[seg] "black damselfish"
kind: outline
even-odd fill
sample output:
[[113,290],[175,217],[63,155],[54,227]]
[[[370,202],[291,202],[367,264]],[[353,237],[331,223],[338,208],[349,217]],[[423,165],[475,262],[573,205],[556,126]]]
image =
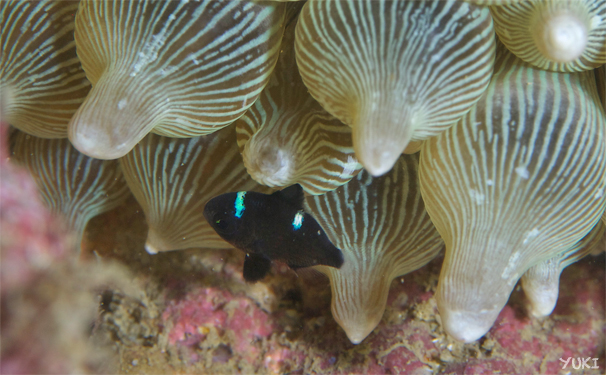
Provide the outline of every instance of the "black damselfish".
[[332,244],[318,222],[302,209],[304,196],[301,186],[297,184],[269,195],[255,192],[241,192],[224,194],[211,199],[205,206],[204,215],[208,222],[223,239],[246,253],[243,274],[245,280],[254,282],[263,278],[269,271],[272,260],[281,260],[294,269],[317,265],[324,265],[340,268],[343,263],[343,253]]

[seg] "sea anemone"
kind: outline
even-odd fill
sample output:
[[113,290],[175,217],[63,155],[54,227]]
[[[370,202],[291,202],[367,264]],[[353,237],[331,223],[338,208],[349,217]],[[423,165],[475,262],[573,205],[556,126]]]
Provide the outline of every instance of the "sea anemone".
[[277,3],[266,3],[206,0],[201,2],[156,1],[150,2],[82,0],[78,7],[75,32],[76,46],[84,71],[94,87],[69,123],[69,136],[75,147],[89,156],[104,159],[114,159],[125,155],[149,132],[172,137],[190,137],[208,134],[228,125],[243,114],[255,101],[268,80],[277,58],[283,29],[284,5]]
[[455,337],[466,342],[477,340],[489,330],[520,277],[530,268],[571,248],[595,226],[606,204],[606,118],[599,102],[591,72],[567,74],[544,71],[523,62],[504,48],[500,48],[493,77],[487,91],[476,105],[458,124],[440,135],[425,142],[421,151],[420,175],[422,192],[430,217],[446,243],[446,253],[436,297],[444,328]]
[[492,19],[487,9],[457,1],[397,1],[387,2],[365,1],[312,1],[307,3],[300,14],[295,41],[298,66],[302,77],[312,96],[330,113],[352,127],[354,147],[358,158],[366,170],[375,176],[388,173],[410,141],[424,140],[452,126],[481,96],[490,80],[494,57],[494,42]]
[[46,138],[65,138],[67,134],[67,125],[89,91],[90,87],[76,53],[74,38],[74,14],[78,8],[78,3],[73,1],[1,1],[0,6],[0,13],[3,25],[0,36],[0,122],[6,122],[29,134]]
[[542,69],[564,72],[572,72],[594,69],[606,63],[606,2],[599,0],[577,0],[571,1],[545,0],[535,1],[516,2],[501,6],[493,6],[491,10],[495,24],[495,30],[502,42],[518,57]]

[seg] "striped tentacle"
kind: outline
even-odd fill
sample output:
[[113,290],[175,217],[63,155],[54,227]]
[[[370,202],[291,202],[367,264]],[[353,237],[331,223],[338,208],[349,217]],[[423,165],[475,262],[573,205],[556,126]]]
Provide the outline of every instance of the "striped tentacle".
[[563,252],[532,267],[525,272],[521,279],[521,285],[529,301],[528,309],[533,316],[538,317],[549,316],[555,307],[558,298],[559,290],[559,281],[561,272],[571,264],[583,258],[598,248],[605,234],[605,225],[599,220],[592,230],[581,240],[576,243],[568,250]]
[[199,2],[153,1],[102,1],[82,0],[76,19],[76,41],[84,69],[94,88],[70,124],[69,135],[75,146],[91,156],[107,159],[122,157],[149,132],[172,137],[190,137],[208,134],[228,125],[243,114],[254,102],[267,82],[277,59],[283,28],[284,4],[247,1],[226,1],[206,0]]
[[497,34],[510,51],[523,60],[543,69],[562,72],[572,72],[590,70],[598,67],[606,62],[606,2],[602,0],[576,0],[572,1],[550,0],[520,2],[505,6],[491,8]]
[[606,114],[606,65],[602,65],[602,66],[594,70],[599,97],[601,101],[603,108]]
[[195,247],[214,248],[232,248],[229,244],[220,238],[203,217],[204,206],[210,198],[228,192],[244,190],[268,192],[270,188],[264,188],[254,182],[246,172],[236,144],[234,127],[230,126],[210,135],[186,139],[169,138],[151,134],[146,137],[128,154],[120,160],[128,184],[137,200],[143,208],[149,228],[146,249],[151,253]]
[[71,145],[67,139],[44,139],[28,135],[15,129],[10,133],[11,150],[14,160],[23,165],[31,173],[46,204],[52,211],[64,217],[68,225],[78,236],[77,246],[80,246],[85,228],[91,218],[115,208],[122,204],[128,197],[130,193],[118,162],[93,159],[79,152]]
[[418,179],[418,155],[402,155],[390,173],[376,179],[364,170],[345,185],[324,195],[311,196],[306,199],[307,209],[321,224],[331,241],[344,252],[344,264],[340,269],[325,267],[317,267],[329,276],[332,289],[332,314],[353,343],[359,343],[377,326],[384,312],[390,284],[394,278],[410,272],[424,265],[436,256],[442,247],[443,243],[428,216],[421,198]]
[[78,1],[0,1],[0,8],[0,83],[0,121],[8,123],[29,134],[45,138],[66,138],[69,121],[88,93],[90,85],[86,78],[76,54],[74,35],[74,15],[78,7]]
[[448,128],[467,112],[480,97],[489,82],[493,66],[495,44],[491,17],[488,9],[457,1],[311,1],[305,4],[298,22],[295,42],[297,61],[301,75],[312,96],[329,112],[352,127],[354,148],[357,156],[366,169],[375,176],[383,174],[390,170],[410,141],[423,140]]
[[516,58],[501,45],[493,78],[484,96],[458,124],[439,136],[425,141],[421,151],[420,177],[423,196],[432,220],[445,241],[447,250],[437,293],[438,304],[445,329],[456,338],[463,341],[473,341],[486,333],[506,302],[516,282],[527,269],[568,249],[581,239],[592,228],[606,204],[606,142],[605,138],[606,120],[598,99],[592,72],[569,74],[555,73],[537,69]]
[[500,6],[519,3],[520,2],[525,2],[530,0],[462,0],[476,5],[489,6]]
[[299,75],[296,64],[294,50],[294,33],[296,22],[296,13],[287,26],[282,43],[281,53],[269,83],[259,98],[246,114],[236,121],[238,142],[248,173],[259,183],[273,187],[283,187],[298,183],[310,194],[321,194],[330,191],[347,182],[362,168],[355,157],[351,139],[351,129],[324,110],[309,94]]

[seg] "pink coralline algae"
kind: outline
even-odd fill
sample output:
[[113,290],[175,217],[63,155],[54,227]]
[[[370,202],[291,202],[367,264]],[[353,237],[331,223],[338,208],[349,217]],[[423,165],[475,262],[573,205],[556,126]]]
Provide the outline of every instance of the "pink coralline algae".
[[244,353],[248,350],[252,349],[254,354],[258,351],[250,347],[250,343],[256,340],[269,337],[274,331],[274,325],[269,319],[268,314],[264,312],[253,302],[247,298],[236,298],[231,302],[237,304],[230,320],[229,319],[227,328],[233,332],[236,338],[236,351]]
[[[215,353],[222,353],[229,347],[229,358],[235,358],[234,363],[248,363],[255,372],[276,374],[283,373],[306,374],[311,373],[334,374],[364,373],[371,374],[528,374],[532,373],[551,374],[564,373],[560,359],[587,357],[596,358],[596,368],[585,369],[585,374],[600,374],[604,366],[604,259],[590,257],[566,269],[562,276],[567,282],[561,285],[560,300],[553,314],[545,319],[528,318],[523,293],[518,287],[488,334],[475,343],[463,344],[455,341],[444,333],[440,325],[433,293],[441,260],[435,260],[426,267],[396,280],[391,287],[385,315],[375,331],[359,345],[351,344],[342,330],[331,317],[328,307],[329,299],[323,289],[327,286],[314,281],[308,284],[306,278],[318,276],[306,275],[301,279],[306,289],[302,310],[293,312],[297,316],[294,328],[283,319],[290,313],[279,310],[268,312],[259,307],[256,301],[247,296],[211,287],[196,287],[178,299],[170,300],[161,318],[168,329],[169,347],[197,349],[196,347],[215,346]],[[195,369],[205,361],[193,355],[186,368]]]
[[110,285],[126,284],[126,273],[122,268],[98,263],[78,264],[73,258],[74,236],[67,231],[60,218],[52,214],[41,199],[35,183],[29,174],[17,165],[10,163],[7,139],[8,128],[7,124],[0,124],[0,328],[0,374],[49,374],[115,372],[117,361],[107,360],[114,354],[106,347],[99,347],[91,338],[90,332],[97,316],[98,305],[95,292]]
[[35,183],[28,172],[10,163],[9,151],[7,142],[8,136],[8,126],[0,123],[0,168],[1,172],[0,185],[0,247],[2,251],[2,270],[0,277],[3,291],[25,283],[33,277],[35,271],[46,268],[55,260],[63,258],[69,253],[67,233],[63,227],[60,219],[50,213],[41,200]]
[[233,295],[227,291],[214,288],[201,288],[190,292],[182,299],[169,301],[162,315],[163,323],[168,330],[168,342],[172,345],[191,347],[200,346],[210,335],[212,341],[220,340],[233,342],[231,348],[237,353],[254,361],[260,352],[259,347],[255,343],[271,336],[276,328],[267,313],[246,296]]
[[173,345],[177,343],[187,346],[194,345],[198,343],[204,339],[211,328],[218,329],[222,329],[228,317],[226,312],[221,309],[227,301],[228,294],[226,292],[210,289],[202,289],[199,294],[190,294],[183,300],[175,301],[171,301],[162,316],[163,320],[168,324],[173,323],[168,334],[169,343]]

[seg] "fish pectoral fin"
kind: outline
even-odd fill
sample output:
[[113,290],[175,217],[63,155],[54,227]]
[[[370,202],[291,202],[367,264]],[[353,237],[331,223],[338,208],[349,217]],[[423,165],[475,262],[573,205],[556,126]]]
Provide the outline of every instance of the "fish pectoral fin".
[[271,260],[268,258],[262,255],[251,253],[247,253],[244,263],[243,270],[243,275],[244,279],[248,282],[255,282],[260,280],[264,278],[269,271],[271,267]]
[[302,188],[300,184],[296,184],[288,187],[279,191],[274,192],[272,195],[291,203],[294,207],[303,207],[303,203],[305,196]]

